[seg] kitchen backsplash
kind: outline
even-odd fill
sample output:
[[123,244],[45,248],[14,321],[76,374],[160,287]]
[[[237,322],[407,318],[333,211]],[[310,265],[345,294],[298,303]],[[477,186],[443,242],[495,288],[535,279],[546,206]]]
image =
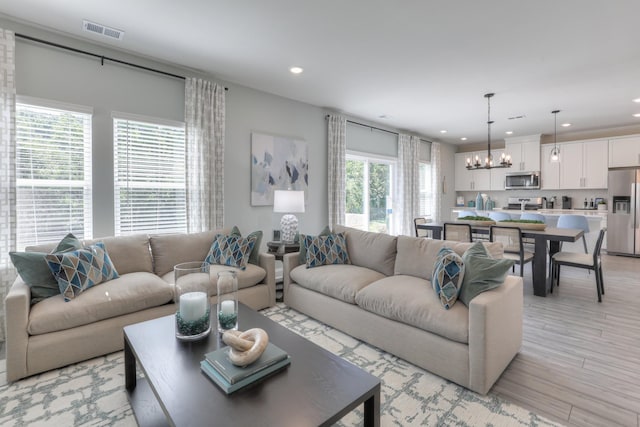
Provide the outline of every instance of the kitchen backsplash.
[[[508,197],[521,197],[525,198],[532,197],[545,197],[549,200],[556,195],[556,203],[553,208],[561,208],[561,200],[562,196],[568,196],[572,198],[572,208],[582,208],[585,197],[589,201],[596,198],[602,198],[607,201],[607,189],[601,189],[597,190],[520,190],[498,191],[492,191],[480,192],[489,196],[495,203],[495,209],[506,207]],[[456,195],[464,197],[465,206],[468,206],[468,202],[471,200],[475,201],[477,192],[462,192],[458,191]]]

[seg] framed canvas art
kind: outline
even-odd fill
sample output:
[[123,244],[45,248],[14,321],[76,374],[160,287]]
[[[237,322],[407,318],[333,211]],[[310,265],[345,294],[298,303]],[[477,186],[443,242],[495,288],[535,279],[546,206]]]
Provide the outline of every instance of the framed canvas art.
[[273,194],[275,190],[298,190],[305,191],[305,198],[307,197],[308,183],[308,161],[307,144],[304,140],[291,137],[271,135],[254,132],[251,135],[251,206],[264,206],[273,205]]

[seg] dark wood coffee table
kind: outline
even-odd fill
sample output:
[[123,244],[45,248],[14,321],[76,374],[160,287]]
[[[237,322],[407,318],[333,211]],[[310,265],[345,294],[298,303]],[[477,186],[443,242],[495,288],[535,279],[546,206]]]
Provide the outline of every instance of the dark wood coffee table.
[[[262,425],[269,426],[331,426],[364,402],[364,426],[380,426],[380,380],[245,306],[240,303],[239,330],[260,327],[268,333],[271,341],[289,353],[292,363],[287,369],[228,396],[221,390],[199,369],[205,353],[224,345],[215,331],[207,338],[198,342],[182,342],[175,339],[174,315],[168,316],[124,327],[125,384],[138,425],[205,426],[209,425],[224,426]],[[146,378],[136,380],[136,363],[140,366]]]

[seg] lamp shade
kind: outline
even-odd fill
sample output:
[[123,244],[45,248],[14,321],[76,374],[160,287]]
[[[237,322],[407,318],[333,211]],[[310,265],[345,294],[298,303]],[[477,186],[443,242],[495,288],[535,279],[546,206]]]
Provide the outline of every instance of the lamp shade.
[[273,211],[277,213],[305,213],[304,198],[304,191],[278,190],[274,190],[274,207]]

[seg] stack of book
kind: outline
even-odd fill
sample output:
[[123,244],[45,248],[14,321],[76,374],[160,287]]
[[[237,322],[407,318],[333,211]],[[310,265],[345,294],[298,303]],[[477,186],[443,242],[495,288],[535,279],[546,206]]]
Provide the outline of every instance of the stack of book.
[[214,351],[205,354],[205,359],[201,361],[201,370],[226,393],[229,394],[234,392],[286,367],[290,364],[290,358],[287,353],[272,343],[268,343],[267,347],[259,359],[249,365],[242,367],[236,366],[232,364],[228,357],[229,347],[224,347]]

